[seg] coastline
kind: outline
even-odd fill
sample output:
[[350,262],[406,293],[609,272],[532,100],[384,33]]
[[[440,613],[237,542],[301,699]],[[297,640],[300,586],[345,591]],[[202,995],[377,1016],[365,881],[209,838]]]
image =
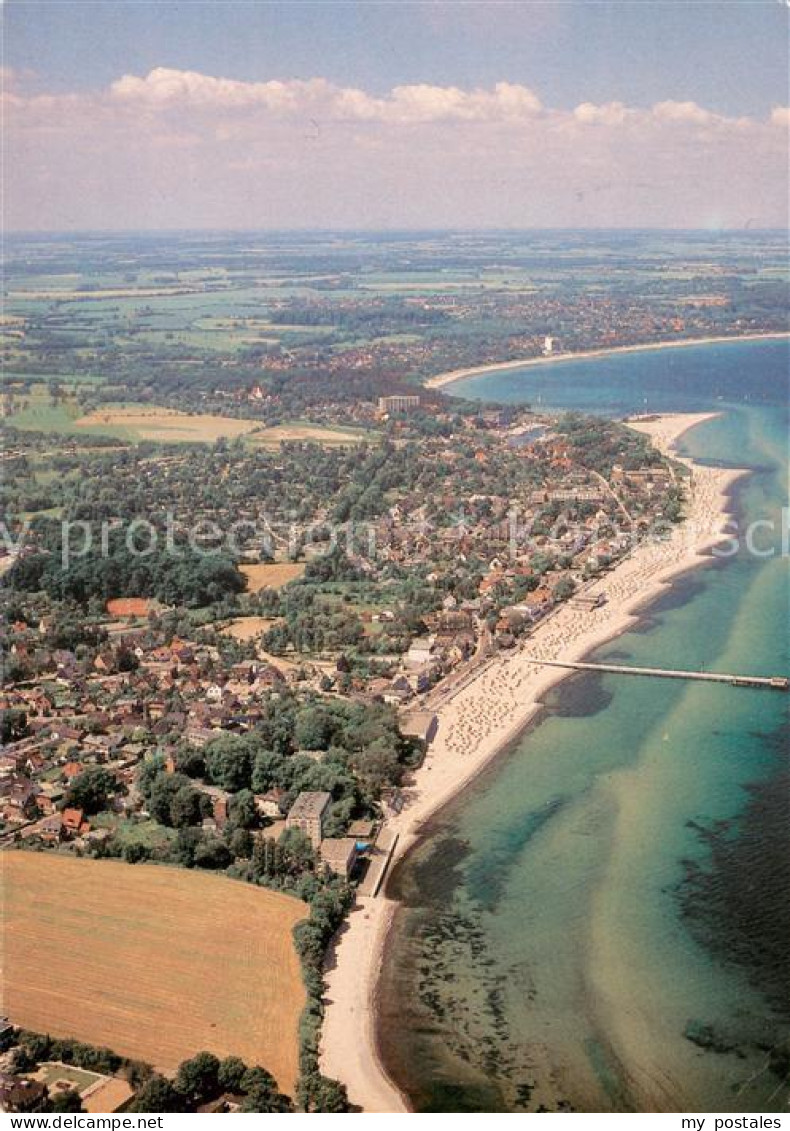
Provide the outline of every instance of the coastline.
[[[387,828],[399,836],[390,867],[419,840],[425,821],[443,807],[520,735],[540,708],[544,694],[572,672],[538,667],[528,658],[578,660],[634,625],[642,608],[653,601],[673,577],[704,564],[711,549],[726,538],[719,530],[729,510],[729,496],[734,483],[748,471],[705,467],[671,452],[693,472],[686,517],[664,542],[642,544],[589,589],[607,593],[607,602],[592,613],[563,604],[516,651],[483,666],[473,680],[434,708],[439,720],[438,733],[412,783],[403,790],[405,803],[401,813],[388,815]],[[379,1056],[375,1029],[378,973],[397,902],[380,893],[377,897],[358,897],[344,927],[330,951],[326,969],[326,1009],[321,1042],[321,1070],[346,1084],[351,1102],[366,1112],[408,1112],[408,1102],[388,1076]],[[630,422],[629,426],[647,435],[667,455],[685,431],[719,414],[709,413],[668,415]]]
[[427,389],[439,389],[466,378],[515,369],[551,364],[556,362],[585,360],[624,353],[644,352],[701,345],[721,344],[730,342],[783,339],[790,337],[787,331],[770,332],[740,335],[726,335],[619,346],[574,352],[569,352],[476,366],[450,371],[432,377],[425,381],[423,387]]

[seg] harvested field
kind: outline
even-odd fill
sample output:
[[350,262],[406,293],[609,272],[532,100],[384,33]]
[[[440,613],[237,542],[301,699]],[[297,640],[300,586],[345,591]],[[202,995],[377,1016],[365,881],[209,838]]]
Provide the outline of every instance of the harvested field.
[[278,447],[282,441],[293,441],[312,442],[325,446],[348,446],[358,444],[367,439],[371,439],[371,433],[366,433],[363,429],[358,430],[307,423],[291,423],[264,428],[250,437],[250,441],[259,446],[268,447]]
[[241,564],[238,569],[247,578],[247,591],[257,593],[262,589],[268,587],[277,589],[303,575],[305,567],[304,563],[265,563],[261,564]]
[[346,446],[360,443],[367,435],[364,431],[330,427],[300,422],[266,427],[258,420],[207,414],[190,414],[162,407],[135,405],[105,406],[72,422],[76,428],[121,435],[133,441],[147,440],[165,443],[212,443],[221,437],[228,439],[246,436],[251,444],[276,450],[282,441],[309,441],[328,446]]
[[222,437],[233,439],[260,427],[260,422],[206,414],[189,414],[162,408],[120,407],[103,408],[80,418],[75,422],[77,426],[87,428],[122,428],[132,439],[174,443],[211,443]]
[[179,296],[205,293],[201,289],[183,286],[128,288],[111,288],[82,291],[71,289],[27,290],[9,291],[9,298],[44,301],[83,302],[110,299],[139,299],[157,297]]
[[83,859],[53,853],[4,852],[1,857],[4,895],[4,1011],[15,1025],[109,1047],[123,1055],[148,1061],[163,1071],[172,1072],[180,1062],[204,1048],[220,1056],[237,1055],[272,1072],[283,1090],[292,1095],[298,1072],[298,1020],[306,998],[292,936],[293,925],[308,916],[308,906],[294,898],[207,873],[158,866]]
[[276,622],[272,619],[254,616],[242,617],[232,621],[222,629],[223,633],[241,641],[250,640],[265,632]]

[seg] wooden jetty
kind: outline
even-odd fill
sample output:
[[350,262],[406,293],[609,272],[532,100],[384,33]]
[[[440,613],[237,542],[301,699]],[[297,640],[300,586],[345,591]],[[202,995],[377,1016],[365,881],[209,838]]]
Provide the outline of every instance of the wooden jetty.
[[665,669],[602,663],[545,660],[529,657],[525,658],[536,665],[556,667],[571,670],[677,679],[683,679],[722,683],[738,687],[748,687],[784,691],[790,690],[790,679],[785,676],[766,677],[674,669]]

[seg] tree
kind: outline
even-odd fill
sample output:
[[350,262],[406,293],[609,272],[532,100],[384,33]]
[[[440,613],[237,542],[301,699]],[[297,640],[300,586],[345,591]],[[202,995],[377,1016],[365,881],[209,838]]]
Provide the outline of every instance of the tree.
[[50,1099],[50,1110],[54,1113],[81,1113],[85,1111],[82,1105],[80,1094],[74,1088],[69,1088],[56,1092]]
[[265,1069],[259,1066],[253,1066],[246,1070],[241,1080],[240,1086],[240,1090],[245,1093],[264,1090],[275,1091],[277,1086],[274,1077]]
[[362,789],[370,798],[378,797],[382,788],[397,781],[399,770],[399,762],[397,753],[386,738],[379,738],[365,749],[354,754],[352,763]]
[[308,750],[319,750],[326,749],[332,736],[332,721],[327,711],[320,707],[313,706],[302,709],[297,716],[294,737],[297,747]]
[[5,744],[19,740],[28,734],[27,715],[25,709],[14,708],[3,711],[0,720],[0,743]]
[[140,774],[139,781],[141,790],[147,797],[148,809],[152,817],[160,823],[171,827],[184,828],[201,822],[202,812],[201,794],[193,787],[189,778],[180,773],[168,774],[160,770],[152,776]]
[[125,845],[123,852],[123,858],[126,863],[135,864],[149,860],[151,856],[151,849],[146,845],[139,842],[133,842]]
[[248,1070],[246,1064],[239,1057],[231,1056],[222,1060],[218,1070],[218,1082],[222,1090],[234,1093],[242,1090],[242,1081]]
[[263,749],[255,757],[254,769],[252,777],[252,787],[256,793],[264,793],[275,786],[284,783],[284,772],[286,761],[284,754],[274,750]]
[[202,829],[191,827],[178,829],[174,851],[174,857],[177,863],[185,867],[190,868],[194,866],[196,853],[203,840]]
[[116,654],[116,662],[119,672],[131,672],[139,669],[139,660],[136,654],[130,648],[125,645],[121,645]]
[[87,814],[95,814],[108,808],[110,799],[121,790],[121,786],[112,773],[103,767],[89,767],[72,780],[67,791],[64,802],[65,806],[81,809]]
[[220,1061],[214,1054],[204,1051],[181,1063],[174,1082],[176,1089],[186,1097],[192,1106],[197,1106],[214,1097],[220,1089],[219,1080]]
[[252,776],[253,754],[247,739],[233,735],[224,735],[208,743],[204,750],[204,755],[207,771],[212,783],[233,792],[245,789],[250,786]]
[[284,831],[276,847],[280,849],[283,856],[283,862],[287,871],[300,873],[313,868],[315,861],[315,851],[311,842],[304,832],[295,828],[291,828]]
[[198,791],[188,785],[182,785],[171,797],[169,809],[169,823],[175,828],[181,828],[196,825],[201,822],[201,797]]
[[203,841],[197,845],[194,855],[194,865],[201,868],[215,870],[220,870],[226,868],[232,863],[233,857],[229,847],[220,839],[213,837]]
[[239,858],[248,859],[252,857],[254,846],[254,839],[252,834],[248,829],[240,828],[233,831],[230,840],[230,850],[235,857]]
[[569,577],[563,577],[558,581],[553,590],[553,595],[556,600],[561,601],[568,599],[575,591],[576,585],[573,579]]
[[143,1113],[176,1113],[185,1111],[185,1096],[175,1088],[171,1082],[161,1075],[153,1074],[141,1087],[136,1094],[128,1110]]
[[179,771],[191,778],[202,778],[206,773],[206,766],[203,751],[187,745],[185,748],[179,750],[177,756],[177,766]]
[[349,1102],[346,1087],[339,1082],[321,1075],[312,1085],[311,1092],[312,1101],[311,1106],[313,1111],[324,1113],[344,1113],[350,1110]]
[[230,816],[235,825],[243,829],[249,829],[256,826],[258,819],[254,795],[249,789],[243,789],[231,798],[229,806]]
[[37,1066],[37,1059],[26,1046],[20,1045],[13,1051],[12,1058],[12,1071],[17,1074],[22,1074],[33,1071]]
[[279,1092],[256,1088],[247,1094],[240,1108],[241,1113],[285,1113],[293,1111],[293,1105],[289,1097]]

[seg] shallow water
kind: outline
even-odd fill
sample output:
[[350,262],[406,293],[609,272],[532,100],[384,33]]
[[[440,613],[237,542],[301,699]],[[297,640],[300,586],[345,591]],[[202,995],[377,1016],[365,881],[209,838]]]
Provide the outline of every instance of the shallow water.
[[[396,870],[389,889],[406,904],[397,918],[382,982],[381,1044],[387,1067],[418,1110],[780,1110],[788,1097],[767,1067],[767,1049],[790,1031],[781,1004],[767,993],[765,933],[773,929],[770,907],[732,936],[714,920],[715,898],[734,884],[739,840],[770,874],[788,874],[787,838],[740,830],[737,822],[751,796],[745,787],[758,781],[786,789],[788,696],[768,691],[615,676],[582,675],[554,689],[539,723],[434,822],[429,835]],[[548,380],[557,400],[589,409],[592,392],[600,412],[638,411],[646,396],[652,410],[722,409],[724,415],[687,433],[685,448],[698,458],[756,469],[736,491],[734,503],[741,518],[772,520],[776,531],[763,531],[760,549],[778,548],[781,508],[787,504],[787,342],[762,342],[617,356],[615,371],[600,362],[568,363],[524,371],[521,397]],[[744,550],[678,579],[634,630],[594,654],[645,665],[770,674],[790,671],[787,557],[756,557]],[[483,395],[504,400],[514,378],[511,372],[488,378]],[[735,849],[711,858],[713,828]],[[690,885],[698,871],[708,882]]]

